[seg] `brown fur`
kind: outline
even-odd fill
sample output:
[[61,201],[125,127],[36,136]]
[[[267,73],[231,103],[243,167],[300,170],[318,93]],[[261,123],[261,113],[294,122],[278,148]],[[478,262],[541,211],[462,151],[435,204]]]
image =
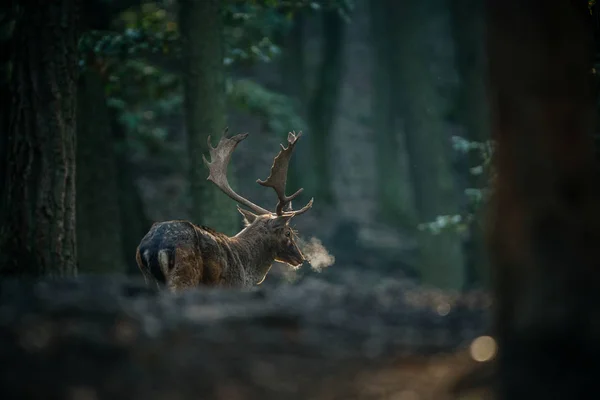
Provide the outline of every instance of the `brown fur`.
[[230,237],[206,227],[196,225],[188,221],[177,220],[155,223],[144,237],[136,250],[136,261],[148,283],[149,276],[158,283],[165,284],[171,291],[178,291],[202,285],[228,287],[250,287],[262,283],[275,260],[297,267],[305,260],[294,239],[295,235],[289,224],[291,216],[276,216],[271,214],[257,216],[246,210],[239,209],[245,220],[245,228],[234,237]]
[[269,178],[256,181],[263,186],[273,188],[279,200],[275,214],[236,194],[227,181],[227,167],[232,154],[238,144],[246,138],[248,134],[239,134],[227,139],[226,129],[217,146],[213,148],[208,137],[211,162],[202,156],[210,172],[207,179],[236,202],[254,210],[257,214],[237,207],[244,218],[245,228],[234,237],[230,237],[206,227],[195,225],[187,221],[168,221],[154,224],[138,246],[136,260],[145,277],[152,276],[156,282],[165,284],[174,291],[195,287],[199,285],[237,287],[249,287],[263,282],[274,261],[279,261],[296,267],[303,263],[304,257],[294,241],[295,235],[288,222],[295,216],[300,215],[312,208],[313,200],[299,210],[293,211],[290,202],[304,190],[300,189],[290,196],[285,195],[286,179],[289,161],[295,145],[302,134],[288,133],[288,147],[283,147],[274,159]]

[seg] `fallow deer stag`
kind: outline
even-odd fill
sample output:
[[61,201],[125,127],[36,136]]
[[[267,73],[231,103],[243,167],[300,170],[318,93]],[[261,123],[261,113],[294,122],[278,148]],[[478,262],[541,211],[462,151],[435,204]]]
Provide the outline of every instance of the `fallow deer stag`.
[[155,223],[142,240],[136,251],[136,260],[147,282],[153,279],[157,285],[164,284],[173,292],[202,285],[232,287],[249,287],[263,282],[274,261],[285,263],[293,267],[298,267],[306,260],[295,241],[296,234],[289,224],[291,219],[306,212],[312,207],[313,199],[304,207],[293,212],[290,202],[302,192],[302,188],[289,197],[285,193],[288,165],[297,141],[301,135],[290,132],[287,139],[288,147],[281,146],[281,150],[275,158],[269,176],[265,181],[257,180],[260,185],[274,189],[278,199],[275,213],[260,207],[233,191],[227,180],[227,170],[232,154],[239,143],[247,137],[247,133],[239,134],[227,139],[226,128],[216,148],[212,146],[210,135],[208,139],[211,162],[202,156],[209,169],[208,179],[231,198],[251,211],[237,207],[244,220],[245,228],[232,238],[207,227],[196,225],[188,221],[178,220]]

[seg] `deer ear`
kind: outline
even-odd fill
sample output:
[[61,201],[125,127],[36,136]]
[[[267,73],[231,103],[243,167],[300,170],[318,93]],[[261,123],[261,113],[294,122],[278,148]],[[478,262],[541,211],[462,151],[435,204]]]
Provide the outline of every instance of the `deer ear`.
[[255,221],[258,216],[247,210],[240,208],[242,207],[237,206],[238,211],[242,214],[244,222],[244,225],[247,226],[251,224]]
[[290,221],[293,216],[294,215],[291,215],[287,216],[280,216],[272,220],[272,226],[275,228],[283,227],[284,226]]

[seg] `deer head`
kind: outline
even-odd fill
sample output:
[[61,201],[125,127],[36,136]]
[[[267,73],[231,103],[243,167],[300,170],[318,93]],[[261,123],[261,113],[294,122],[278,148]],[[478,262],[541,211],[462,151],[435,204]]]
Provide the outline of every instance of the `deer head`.
[[233,152],[239,143],[247,137],[247,133],[238,134],[230,138],[225,137],[228,130],[226,127],[216,148],[212,146],[210,135],[208,139],[211,161],[210,163],[203,154],[203,159],[210,172],[207,179],[215,184],[218,188],[235,201],[251,210],[247,210],[238,206],[238,210],[244,216],[245,229],[236,236],[245,234],[260,237],[275,260],[296,267],[302,264],[305,259],[295,240],[297,236],[289,224],[293,217],[303,214],[311,208],[313,203],[313,198],[302,209],[292,211],[291,202],[303,191],[302,187],[289,197],[285,194],[288,166],[295,146],[302,133],[297,135],[293,132],[288,133],[288,147],[281,146],[281,150],[274,159],[270,174],[266,180],[256,180],[260,185],[274,189],[278,199],[275,212],[268,211],[234,192],[227,181],[227,169]]

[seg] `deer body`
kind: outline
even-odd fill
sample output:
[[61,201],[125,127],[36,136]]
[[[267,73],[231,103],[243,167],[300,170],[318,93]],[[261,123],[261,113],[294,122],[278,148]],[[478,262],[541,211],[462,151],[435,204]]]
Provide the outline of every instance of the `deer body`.
[[136,252],[137,263],[146,280],[153,280],[158,284],[164,284],[173,292],[202,285],[228,287],[250,287],[262,283],[275,260],[298,268],[305,260],[295,241],[296,236],[288,222],[295,216],[301,214],[311,208],[312,200],[303,208],[297,211],[290,210],[291,200],[300,193],[301,189],[291,196],[285,196],[285,179],[287,172],[287,166],[296,141],[301,136],[290,133],[288,137],[289,146],[281,151],[275,159],[269,178],[265,181],[258,181],[259,184],[275,189],[279,199],[276,213],[265,210],[235,193],[229,186],[226,179],[227,166],[233,151],[239,142],[245,138],[248,134],[240,134],[230,138],[223,136],[216,149],[211,147],[211,163],[204,159],[210,170],[209,180],[213,182],[224,192],[238,202],[254,210],[256,214],[237,206],[244,219],[245,228],[236,235],[231,237],[207,227],[196,225],[188,221],[176,220],[155,223],[141,241]]

